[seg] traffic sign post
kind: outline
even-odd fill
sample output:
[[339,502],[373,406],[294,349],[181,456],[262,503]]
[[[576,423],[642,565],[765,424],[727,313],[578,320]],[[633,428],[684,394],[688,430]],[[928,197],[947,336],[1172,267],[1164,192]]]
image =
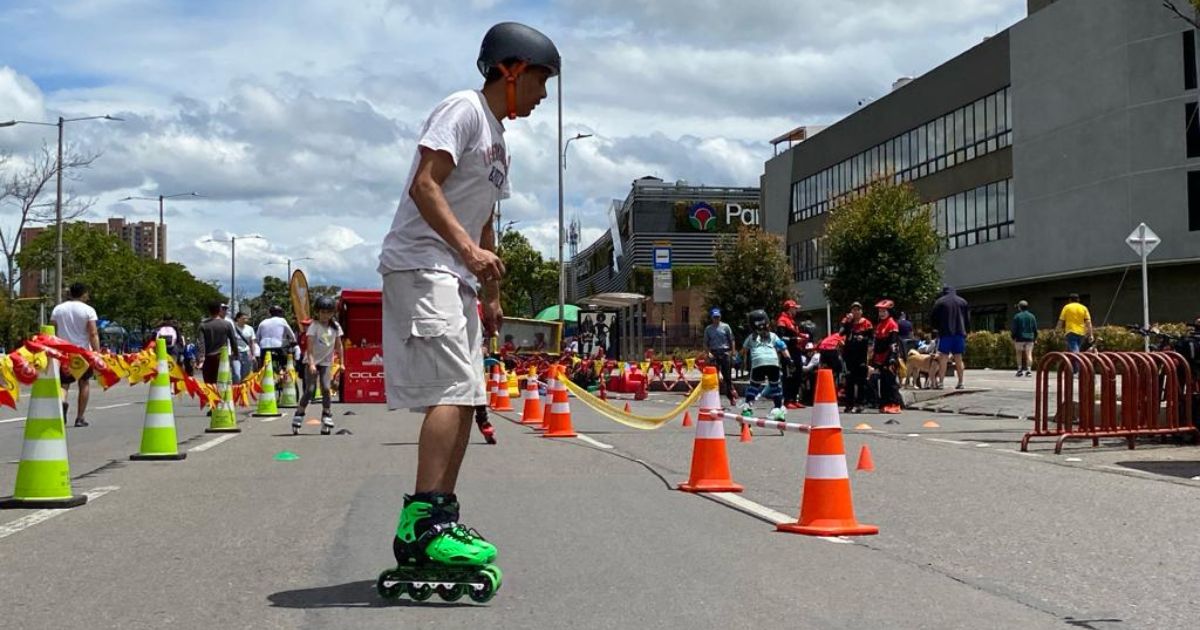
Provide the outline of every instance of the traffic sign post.
[[[1144,223],[1140,223],[1126,239],[1126,243],[1141,257],[1142,280],[1143,316],[1143,328],[1148,331],[1150,327],[1149,308],[1147,258],[1162,240]],[[1144,338],[1144,350],[1149,352],[1149,335]]]

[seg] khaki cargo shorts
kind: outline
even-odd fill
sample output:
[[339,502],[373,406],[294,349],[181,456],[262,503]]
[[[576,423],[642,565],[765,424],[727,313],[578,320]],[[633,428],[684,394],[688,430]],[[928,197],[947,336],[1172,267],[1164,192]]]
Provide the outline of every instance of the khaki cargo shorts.
[[487,404],[482,349],[482,329],[477,308],[478,299],[474,290],[464,284],[452,273],[427,270],[389,272],[383,276],[383,341],[387,403],[389,409],[408,409],[422,414],[430,406],[448,405],[472,407]]

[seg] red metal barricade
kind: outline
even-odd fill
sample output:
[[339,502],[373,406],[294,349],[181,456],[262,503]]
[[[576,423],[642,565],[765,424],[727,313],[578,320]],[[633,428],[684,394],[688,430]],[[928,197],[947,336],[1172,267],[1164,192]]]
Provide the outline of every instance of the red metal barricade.
[[[1076,353],[1055,352],[1046,354],[1039,363],[1036,375],[1034,429],[1023,436],[1020,451],[1027,451],[1029,440],[1038,437],[1056,437],[1055,454],[1061,453],[1065,440],[1087,438],[1097,447],[1101,437],[1121,437],[1133,449],[1139,436],[1189,434],[1194,438],[1200,436],[1193,422],[1191,402],[1196,393],[1190,367],[1183,356],[1173,352],[1102,352]],[[1056,376],[1055,401],[1050,405],[1050,374]]]

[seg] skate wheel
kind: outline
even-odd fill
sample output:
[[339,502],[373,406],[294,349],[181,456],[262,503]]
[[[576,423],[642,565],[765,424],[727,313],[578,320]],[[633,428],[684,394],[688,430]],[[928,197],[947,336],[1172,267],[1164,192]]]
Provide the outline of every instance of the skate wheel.
[[427,600],[434,594],[434,588],[426,584],[419,586],[413,584],[409,584],[406,593],[415,601],[422,602]]
[[376,584],[377,591],[382,598],[395,600],[399,598],[405,589],[404,583],[395,577],[392,570],[386,570],[380,574]]
[[477,603],[485,603],[491,600],[494,596],[500,585],[500,577],[498,568],[492,571],[493,567],[488,567],[480,571],[476,578],[484,582],[484,586],[479,589],[472,588],[469,592],[470,599]]
[[466,585],[459,584],[449,587],[439,585],[436,589],[440,598],[448,602],[455,602],[462,598],[470,588]]

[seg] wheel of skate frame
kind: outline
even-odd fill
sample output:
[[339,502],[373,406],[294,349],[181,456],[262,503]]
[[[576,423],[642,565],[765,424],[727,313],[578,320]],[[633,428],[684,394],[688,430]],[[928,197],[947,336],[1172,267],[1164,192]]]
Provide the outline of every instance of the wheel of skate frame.
[[464,595],[466,594],[470,587],[462,584],[452,586],[448,587],[440,585],[436,588],[438,595],[445,601],[450,602],[454,602],[458,600]]
[[496,573],[488,568],[481,570],[477,577],[485,584],[481,589],[470,588],[469,596],[476,603],[485,603],[491,600],[494,596],[499,587],[500,578]]
[[393,571],[389,569],[382,572],[378,578],[376,583],[377,591],[382,598],[389,599],[399,599],[405,588],[403,582],[397,581],[395,584],[389,585],[384,584],[393,578]]
[[427,600],[434,594],[434,588],[427,584],[419,586],[410,583],[407,588],[407,594],[415,601],[422,602]]

